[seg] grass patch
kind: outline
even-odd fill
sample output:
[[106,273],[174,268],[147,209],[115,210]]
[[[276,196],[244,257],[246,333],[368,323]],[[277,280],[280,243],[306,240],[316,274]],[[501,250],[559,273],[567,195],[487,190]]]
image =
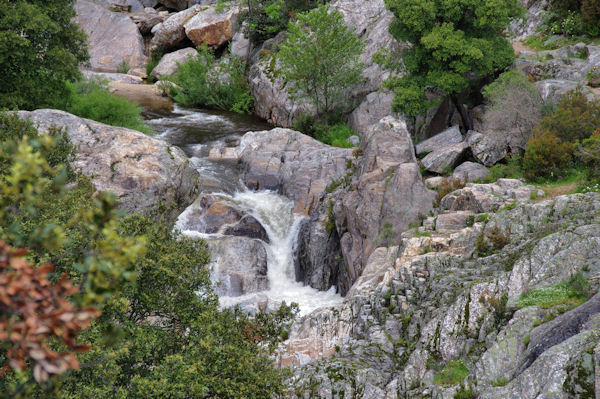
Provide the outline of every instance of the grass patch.
[[435,376],[433,381],[435,385],[448,386],[455,385],[461,382],[470,374],[468,369],[462,360],[455,360],[450,362],[449,362],[448,366],[443,369],[440,373]]
[[91,79],[86,81],[82,81],[75,83],[67,82],[69,93],[65,102],[63,109],[71,113],[80,117],[94,120],[105,124],[133,129],[148,134],[154,133],[150,127],[144,123],[141,113],[141,108],[128,100],[110,93],[105,81],[98,79]]
[[579,273],[572,277],[569,281],[561,283],[545,288],[534,289],[522,295],[517,304],[520,309],[528,306],[539,306],[540,308],[547,309],[560,305],[576,306],[584,302],[589,297],[590,291],[590,283]]
[[308,114],[303,114],[295,119],[293,127],[294,129],[312,137],[321,142],[335,147],[346,148],[351,148],[355,146],[347,140],[356,134],[345,124],[340,116],[336,116],[322,120],[316,118],[312,115]]
[[544,33],[531,36],[522,41],[524,44],[531,48],[540,51],[557,49],[569,45],[573,45],[581,42],[594,45],[600,44],[600,38],[591,38],[587,36],[571,36],[573,37],[562,36],[556,40],[547,43],[549,36]]

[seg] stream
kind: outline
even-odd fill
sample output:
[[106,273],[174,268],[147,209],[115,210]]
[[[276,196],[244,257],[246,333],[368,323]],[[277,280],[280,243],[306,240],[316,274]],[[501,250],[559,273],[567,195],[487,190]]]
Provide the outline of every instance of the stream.
[[[245,307],[267,302],[271,310],[284,301],[289,304],[293,301],[299,305],[301,315],[307,314],[320,307],[339,304],[344,299],[335,292],[335,286],[325,293],[295,281],[294,256],[299,231],[303,217],[292,213],[294,202],[274,192],[266,191],[255,192],[246,189],[241,180],[240,170],[235,162],[219,161],[209,161],[208,155],[211,148],[235,145],[244,133],[251,131],[266,130],[271,128],[268,124],[254,117],[232,113],[186,109],[177,106],[168,114],[158,114],[146,113],[152,118],[148,122],[157,133],[156,137],[180,148],[184,151],[200,174],[201,195],[214,194],[232,201],[259,221],[267,232],[269,243],[261,242],[264,246],[267,254],[267,266],[268,290],[235,296],[225,289],[225,293],[220,296],[220,304],[224,307],[238,305]],[[217,240],[223,236],[219,234],[209,234],[185,228],[188,215],[201,206],[197,200],[180,215],[175,227],[187,236],[209,240]],[[219,270],[212,270],[213,276]],[[219,269],[218,263],[212,268]],[[240,257],[239,262],[246,261]]]

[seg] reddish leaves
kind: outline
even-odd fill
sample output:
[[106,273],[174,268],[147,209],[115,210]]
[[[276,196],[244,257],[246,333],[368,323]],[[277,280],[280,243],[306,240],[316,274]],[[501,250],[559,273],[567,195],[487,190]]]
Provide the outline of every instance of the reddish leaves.
[[[35,268],[24,259],[27,249],[13,249],[0,240],[0,341],[10,341],[11,345],[7,352],[8,361],[0,370],[0,378],[10,369],[23,369],[27,367],[26,360],[32,361],[34,378],[39,382],[46,381],[51,375],[59,374],[69,369],[79,369],[79,363],[74,353],[88,350],[87,346],[77,344],[75,339],[79,332],[88,327],[92,319],[99,316],[100,312],[94,308],[77,308],[66,298],[79,290],[64,276],[54,285],[47,279],[48,275],[53,269],[52,265],[45,265]],[[59,353],[48,348],[48,341],[64,344],[72,351]]]

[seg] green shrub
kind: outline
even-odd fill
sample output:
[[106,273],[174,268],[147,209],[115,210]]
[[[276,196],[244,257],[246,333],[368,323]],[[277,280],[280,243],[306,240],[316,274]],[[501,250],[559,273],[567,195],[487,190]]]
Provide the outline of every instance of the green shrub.
[[433,382],[438,385],[448,386],[453,385],[460,383],[470,374],[468,369],[462,360],[455,360],[450,362],[449,362],[448,366],[435,376]]
[[156,49],[152,51],[147,63],[146,68],[146,73],[148,76],[149,80],[153,79],[150,75],[151,73],[158,64],[160,61],[163,55],[162,51]]
[[125,99],[110,93],[105,83],[97,79],[90,79],[90,80],[67,84],[69,92],[64,109],[69,112],[78,116],[114,126],[118,126],[137,130],[147,134],[153,134],[149,126],[145,124],[141,115],[141,109],[136,105]]
[[562,141],[550,131],[537,129],[539,130],[529,139],[523,159],[523,171],[525,176],[529,179],[534,179],[542,177],[553,178],[557,178],[563,176],[566,169],[571,164],[574,148],[572,143]]
[[127,61],[123,60],[119,65],[117,71],[119,73],[125,74],[131,69],[130,65]]
[[576,148],[576,154],[577,158],[582,164],[586,166],[588,175],[587,179],[593,182],[600,180],[600,129],[599,127],[592,136],[582,141]]
[[313,116],[309,114],[303,114],[295,119],[293,127],[294,129],[312,137],[326,144],[337,147],[346,148],[350,148],[354,145],[347,140],[355,134],[345,123],[343,123],[340,117],[333,117],[326,119],[317,119]]
[[591,136],[594,131],[600,127],[600,100],[589,101],[580,88],[579,89],[566,93],[560,102],[555,112],[550,116],[543,118],[540,122],[540,128],[553,134],[563,141],[583,140]]
[[253,108],[253,98],[249,91],[249,85],[245,73],[245,64],[241,58],[232,55],[216,61],[213,53],[205,46],[198,49],[198,56],[184,64],[179,64],[179,69],[176,74],[165,79],[175,83],[169,90],[170,96],[177,102],[187,106],[201,107],[231,111],[239,113],[250,113]]

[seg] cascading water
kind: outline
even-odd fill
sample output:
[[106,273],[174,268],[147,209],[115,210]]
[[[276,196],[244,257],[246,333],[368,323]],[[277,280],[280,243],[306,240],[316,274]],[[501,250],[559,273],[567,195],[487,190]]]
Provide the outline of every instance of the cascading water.
[[[239,137],[247,131],[269,129],[266,125],[254,120],[234,115],[218,115],[176,108],[173,115],[150,121],[155,129],[160,133],[159,137],[182,148],[190,158],[202,177],[202,187],[237,204],[260,222],[266,231],[269,238],[269,243],[260,242],[265,246],[267,254],[267,273],[269,284],[268,290],[239,296],[222,295],[220,299],[222,306],[230,306],[252,302],[257,302],[264,297],[274,305],[284,301],[289,304],[293,302],[298,303],[301,314],[306,314],[320,307],[335,305],[342,301],[342,297],[335,293],[334,287],[324,293],[295,281],[294,262],[294,249],[303,217],[292,214],[293,202],[284,197],[272,192],[254,192],[246,190],[239,181],[235,165],[211,162],[207,158],[210,147],[222,146],[225,141],[235,136]],[[201,205],[194,203],[180,215],[176,227],[188,236],[210,240],[222,238],[220,234],[207,234],[186,228],[188,216]]]

